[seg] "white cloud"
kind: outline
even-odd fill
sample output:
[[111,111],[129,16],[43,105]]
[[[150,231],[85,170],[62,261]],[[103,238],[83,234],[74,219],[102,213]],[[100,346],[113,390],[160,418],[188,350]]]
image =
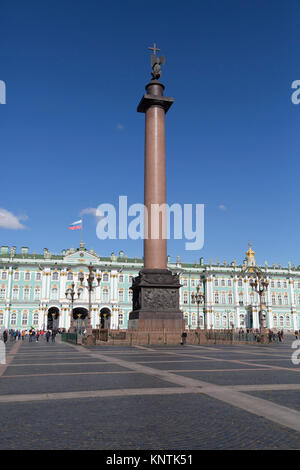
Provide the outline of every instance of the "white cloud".
[[117,127],[118,130],[123,131],[124,129],[124,125],[120,123],[118,123],[116,127]]
[[82,210],[81,209],[80,216],[87,215],[93,215],[96,219],[96,221],[100,220],[103,216],[104,214],[96,208],[86,208]]
[[17,216],[15,215],[11,212],[3,208],[0,208],[0,228],[8,229],[12,229],[16,230],[21,229],[25,229],[26,227],[21,223],[19,222],[22,220],[26,220],[28,217],[25,215]]
[[219,209],[223,211],[226,211],[227,209],[228,208],[224,205],[222,204],[218,206]]

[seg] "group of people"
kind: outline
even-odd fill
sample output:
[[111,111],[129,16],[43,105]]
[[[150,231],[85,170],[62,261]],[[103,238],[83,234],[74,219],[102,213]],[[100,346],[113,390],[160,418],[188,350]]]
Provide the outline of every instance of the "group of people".
[[284,338],[284,331],[282,330],[280,330],[276,333],[274,333],[270,328],[268,332],[268,337],[269,343],[276,341],[283,342]]
[[5,344],[10,337],[10,341],[29,340],[29,342],[38,342],[40,338],[45,338],[47,343],[51,339],[54,344],[56,336],[60,331],[55,329],[51,330],[36,330],[32,328],[28,330],[20,330],[8,329],[10,330],[5,329],[2,334],[2,338]]

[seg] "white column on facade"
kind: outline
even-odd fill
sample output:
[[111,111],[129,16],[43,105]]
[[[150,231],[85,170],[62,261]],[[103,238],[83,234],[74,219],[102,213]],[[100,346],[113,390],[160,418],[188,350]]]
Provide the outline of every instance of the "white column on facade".
[[62,270],[59,276],[59,297],[61,300],[62,302],[65,298],[66,286],[66,271],[64,270],[63,272]]
[[116,302],[118,298],[118,291],[117,287],[118,281],[118,275],[116,270],[112,270],[110,274],[110,282],[111,296],[111,300],[112,302]]
[[253,321],[253,328],[255,329],[259,328],[259,313],[257,307],[255,307],[252,309]]
[[8,273],[8,280],[7,289],[7,293],[6,297],[8,303],[9,302],[11,298],[11,292],[12,278],[13,272],[12,267],[10,267]]
[[246,278],[245,277],[243,284],[243,286],[245,294],[245,304],[248,305],[250,304],[250,298],[249,291],[251,287],[250,288],[249,280]]
[[45,270],[42,273],[42,287],[41,298],[42,300],[46,299],[46,294],[47,278],[47,274]]

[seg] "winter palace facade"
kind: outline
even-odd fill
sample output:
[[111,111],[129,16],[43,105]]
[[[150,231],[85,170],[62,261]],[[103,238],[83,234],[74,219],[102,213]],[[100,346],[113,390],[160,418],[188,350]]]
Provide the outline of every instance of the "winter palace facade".
[[[88,290],[80,286],[78,278],[81,271],[88,276],[88,267],[91,263],[96,273],[101,273],[100,286],[95,286],[91,300],[91,313],[93,327],[109,325],[111,329],[126,328],[132,300],[130,287],[133,279],[143,266],[143,259],[129,258],[120,251],[119,256],[102,257],[92,250],[87,250],[82,242],[78,249],[63,250],[61,255],[53,255],[45,248],[43,254],[30,253],[24,246],[18,254],[15,247],[0,246],[0,328],[27,329],[33,326],[38,329],[56,327],[69,329],[72,315],[75,323],[79,319],[86,322],[88,311]],[[255,260],[254,253],[250,246],[243,264],[231,263],[205,264],[202,257],[196,264],[184,264],[178,257],[176,263],[167,262],[169,269],[180,274],[181,283],[180,296],[180,305],[188,328],[196,328],[199,319],[200,327],[217,328],[259,328],[259,300],[249,283],[249,274],[243,274],[243,267]],[[293,331],[300,328],[300,268],[290,264],[286,267],[266,264],[261,268],[269,282],[269,287],[263,299],[263,314],[265,326],[274,330],[281,329]],[[70,286],[75,283],[75,298],[72,311],[71,301],[65,295]],[[197,304],[193,296],[198,285],[204,297],[203,302]],[[78,288],[81,295],[77,298]]]

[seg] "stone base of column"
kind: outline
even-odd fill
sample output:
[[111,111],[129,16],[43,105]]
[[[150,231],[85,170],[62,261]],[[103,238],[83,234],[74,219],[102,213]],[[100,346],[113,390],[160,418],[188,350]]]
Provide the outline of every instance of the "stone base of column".
[[139,272],[139,276],[134,278],[132,287],[133,293],[133,309],[130,313],[129,318],[128,328],[133,330],[172,331],[180,331],[184,329],[183,313],[179,310],[179,290],[181,286],[179,282],[179,276],[166,269],[144,269]]

